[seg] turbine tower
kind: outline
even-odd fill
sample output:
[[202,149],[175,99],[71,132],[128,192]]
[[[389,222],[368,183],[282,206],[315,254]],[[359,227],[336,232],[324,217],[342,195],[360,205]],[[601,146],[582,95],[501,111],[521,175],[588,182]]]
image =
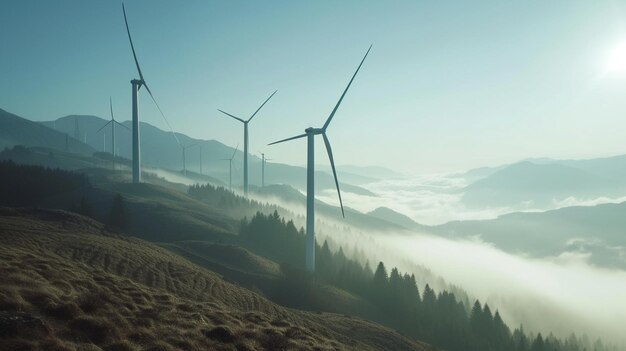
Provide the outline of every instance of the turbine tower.
[[199,154],[199,169],[200,175],[203,175],[202,160],[202,144],[200,144],[199,147],[200,147]]
[[238,144],[231,157],[231,158],[222,159],[222,160],[229,161],[229,189],[232,189],[232,162],[235,156],[238,149]]
[[266,158],[264,153],[262,153],[262,187],[265,187],[265,173],[266,161],[270,160],[272,159]]
[[138,91],[143,85],[163,118],[172,132],[178,144],[181,145],[176,135],[173,131],[159,105],[153,95],[143,76],[137,57],[130,32],[124,5],[122,2],[123,13],[127,32],[134,60],[139,78],[131,80],[132,90],[132,167],[133,183],[141,183],[141,177],[140,144],[140,139],[138,101]]
[[336,112],[372,47],[371,44],[337,103],[324,124],[321,128],[314,128],[310,127],[306,129],[304,134],[274,142],[268,145],[276,144],[300,138],[307,137],[307,207],[306,230],[306,242],[305,257],[306,269],[310,272],[315,272],[315,236],[314,225],[315,221],[314,212],[315,201],[314,184],[314,139],[316,135],[322,135],[326,147],[336,186],[342,214],[345,219],[344,210],[331,147],[326,131]]
[[244,159],[243,163],[244,171],[244,179],[243,181],[244,195],[247,195],[248,191],[248,140],[249,142],[248,133],[248,124],[252,119],[267,102],[276,94],[277,90],[270,95],[252,115],[251,117],[246,120],[235,116],[224,111],[219,109],[217,110],[224,114],[237,120],[244,124]]
[[[98,133],[108,125],[111,124],[111,152],[114,157],[116,156],[115,147],[116,149],[115,142],[115,126],[116,124],[129,130],[131,130],[129,128],[115,120],[114,117],[112,105],[112,100],[110,97],[110,108],[111,120],[101,127],[97,132]],[[105,151],[107,150],[102,150]]]
[[183,173],[185,177],[187,176],[186,161],[186,150],[194,146],[196,146],[196,144],[195,143],[190,145],[184,146],[181,144],[180,146],[182,150],[183,162]]
[[79,141],[80,141],[80,135],[79,124],[78,117],[75,117],[74,120],[75,124],[74,129],[74,138]]

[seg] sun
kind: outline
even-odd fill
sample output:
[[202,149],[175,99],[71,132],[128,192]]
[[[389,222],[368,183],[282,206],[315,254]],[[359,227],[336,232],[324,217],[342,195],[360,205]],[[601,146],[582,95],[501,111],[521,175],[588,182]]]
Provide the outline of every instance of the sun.
[[626,41],[621,43],[615,47],[613,49],[609,54],[606,68],[609,73],[623,74],[626,73]]

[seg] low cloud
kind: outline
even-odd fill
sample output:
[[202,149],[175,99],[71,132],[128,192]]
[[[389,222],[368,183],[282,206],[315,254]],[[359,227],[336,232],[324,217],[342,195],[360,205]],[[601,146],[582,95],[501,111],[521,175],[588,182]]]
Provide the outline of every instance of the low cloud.
[[573,331],[579,334],[586,333],[591,336],[599,336],[617,343],[626,343],[623,333],[623,323],[626,319],[626,271],[602,269],[589,264],[587,254],[583,252],[567,252],[555,257],[543,259],[533,259],[504,252],[475,238],[471,240],[451,240],[425,234],[410,236],[403,235],[393,236],[387,234],[384,243],[390,253],[407,258],[413,263],[428,267],[434,274],[444,277],[449,282],[462,287],[471,295],[499,310],[511,327],[523,324],[529,330],[555,333],[561,336],[566,336]]

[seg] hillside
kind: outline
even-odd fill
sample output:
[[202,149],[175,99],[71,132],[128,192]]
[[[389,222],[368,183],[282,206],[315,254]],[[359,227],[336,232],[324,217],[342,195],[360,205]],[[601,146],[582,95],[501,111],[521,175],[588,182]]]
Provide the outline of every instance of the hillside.
[[39,123],[34,122],[0,109],[0,150],[8,147],[12,147],[16,145],[33,146],[40,146],[51,147],[60,150],[64,150],[85,155],[91,155],[95,150],[89,146],[71,137],[68,137],[63,133],[47,127]]
[[62,211],[17,209],[0,209],[0,242],[3,248],[0,265],[3,283],[0,287],[0,321],[3,325],[1,349],[70,350],[95,350],[101,348],[109,350],[173,350],[230,349],[249,350],[309,349],[398,350],[431,350],[426,345],[410,341],[387,329],[366,321],[327,313],[319,314],[285,309],[252,292],[226,282],[218,276],[158,247],[138,239],[117,236],[105,230],[102,225],[92,220]]
[[626,223],[626,202],[617,204],[605,204],[593,206],[576,206],[543,212],[515,213],[504,215],[492,220],[477,220],[455,221],[431,228],[436,234],[459,238],[477,237],[509,252],[522,253],[536,257],[557,256],[565,252],[589,255],[588,260],[597,266],[626,269],[626,239],[623,234]]
[[369,212],[368,211],[367,215],[373,217],[401,226],[407,229],[416,230],[421,230],[426,228],[426,227],[414,221],[409,217],[403,214],[386,207],[379,207]]
[[[200,151],[202,147],[202,173],[210,175],[227,184],[229,177],[228,163],[222,160],[232,156],[235,149],[216,140],[195,139],[180,133],[175,134],[182,145],[197,145],[187,150],[187,169],[200,174]],[[182,158],[181,149],[171,132],[160,129],[148,123],[141,122],[142,162],[148,166],[179,171],[182,167]],[[96,132],[108,121],[99,117],[86,115],[73,115],[60,118],[54,121],[41,122],[40,124],[51,128],[53,126],[59,131],[74,135],[77,125],[79,138],[84,141],[95,150],[103,151],[104,146],[107,152],[111,152],[108,137],[111,129],[105,128],[100,132]],[[266,166],[266,184],[288,184],[303,190],[306,186],[306,169],[279,163],[268,162]],[[117,127],[116,132],[116,147],[119,155],[126,158],[131,159],[131,135],[128,129]],[[251,154],[249,160],[249,176],[250,184],[261,185],[261,160],[258,156]],[[317,172],[316,177],[316,186],[320,189],[334,189],[335,185],[331,174],[327,172]],[[233,172],[233,184],[238,187],[243,182],[241,173],[243,154],[240,147],[236,154],[234,163],[238,170]],[[374,195],[366,189],[346,183],[341,185],[344,191],[367,195]],[[122,123],[130,128],[130,121]],[[344,183],[348,179],[342,179],[340,174],[340,178]],[[108,136],[103,140],[103,134]]]
[[478,180],[464,188],[463,197],[463,202],[468,205],[476,207],[525,206],[545,206],[552,205],[554,200],[561,200],[570,196],[583,197],[611,196],[626,191],[626,184],[621,184],[603,175],[594,174],[584,170],[556,163],[546,164],[537,164],[527,161],[514,164],[501,169],[486,177]]
[[[328,219],[335,220],[341,220],[341,224],[348,224],[356,228],[385,231],[386,230],[398,230],[409,229],[400,224],[357,211],[349,207],[349,204],[344,203],[345,214],[345,218],[342,218],[340,207],[335,206],[316,200],[316,213]],[[306,196],[294,188],[287,185],[270,185],[263,188],[253,187],[251,196],[262,201],[268,200],[280,204],[285,208],[293,209],[295,204],[299,208],[304,209],[306,202]],[[301,209],[300,213],[305,212]]]

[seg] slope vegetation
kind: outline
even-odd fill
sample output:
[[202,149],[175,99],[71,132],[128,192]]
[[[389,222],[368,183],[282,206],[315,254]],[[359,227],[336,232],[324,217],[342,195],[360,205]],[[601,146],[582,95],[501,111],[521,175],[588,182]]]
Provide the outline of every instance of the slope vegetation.
[[118,236],[109,232],[98,222],[63,211],[16,209],[0,209],[0,274],[3,280],[0,290],[0,349],[6,350],[242,350],[320,349],[391,350],[430,350],[428,346],[410,341],[387,329],[367,321],[330,314],[316,314],[285,309],[250,291],[224,281],[219,275],[199,267],[176,255],[139,239]]

